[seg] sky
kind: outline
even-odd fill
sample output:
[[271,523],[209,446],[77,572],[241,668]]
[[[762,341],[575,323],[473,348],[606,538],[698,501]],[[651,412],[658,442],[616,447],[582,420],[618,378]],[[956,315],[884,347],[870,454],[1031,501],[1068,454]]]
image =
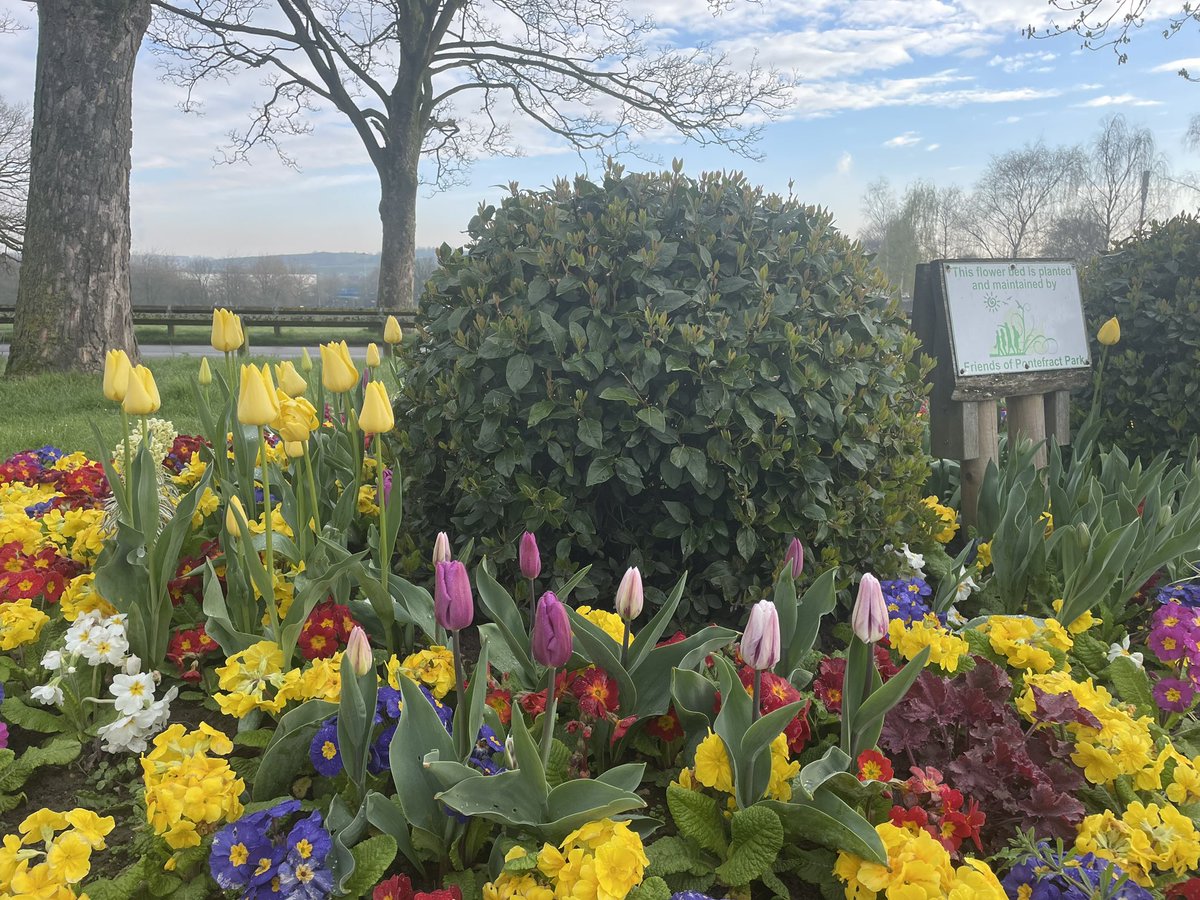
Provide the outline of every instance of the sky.
[[[853,234],[860,227],[862,194],[869,183],[884,175],[898,188],[918,178],[970,188],[992,155],[1041,139],[1051,145],[1089,140],[1107,115],[1121,113],[1133,124],[1151,129],[1176,172],[1200,170],[1200,155],[1182,145],[1188,119],[1200,110],[1200,88],[1175,74],[1183,67],[1200,72],[1200,28],[1194,24],[1167,40],[1161,37],[1163,22],[1148,22],[1126,49],[1128,62],[1119,66],[1111,49],[1084,50],[1074,35],[1029,41],[1021,28],[1046,23],[1052,9],[1042,0],[732,0],[724,14],[713,17],[705,0],[626,0],[630,9],[656,17],[655,42],[686,48],[706,41],[742,66],[754,58],[797,77],[778,118],[766,124],[753,160],[658,133],[645,136],[638,151],[665,164],[680,156],[688,173],[734,168],[773,191],[792,189],[800,200],[830,208],[839,226]],[[284,143],[296,166],[284,166],[270,149],[256,150],[247,164],[217,164],[229,132],[249,122],[252,98],[262,97],[261,72],[205,83],[197,90],[201,114],[182,112],[183,90],[164,81],[159,61],[144,45],[135,69],[131,209],[134,251],[185,255],[236,256],[317,251],[378,251],[378,179],[356,134],[339,112],[319,107],[310,116],[312,131]],[[513,135],[522,155],[478,159],[464,184],[440,193],[423,192],[418,204],[418,246],[465,243],[467,224],[482,202],[495,202],[514,180],[527,188],[547,187],[555,178],[600,169],[536,127],[516,120]],[[0,97],[10,103],[33,104],[37,14],[21,0],[0,0],[27,29],[0,37]],[[1179,206],[1197,206],[1200,193],[1179,196]],[[630,170],[659,167],[640,159],[629,159]],[[1179,9],[1168,3],[1151,11]]]

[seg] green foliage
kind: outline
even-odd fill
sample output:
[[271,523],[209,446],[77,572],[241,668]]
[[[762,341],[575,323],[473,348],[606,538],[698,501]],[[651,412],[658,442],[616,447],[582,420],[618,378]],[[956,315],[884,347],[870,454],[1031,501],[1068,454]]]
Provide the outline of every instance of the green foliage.
[[783,844],[784,830],[778,815],[768,807],[758,805],[734,811],[731,821],[732,840],[730,844],[726,861],[717,868],[716,873],[721,881],[732,886],[746,885],[759,878],[771,868]]
[[62,766],[72,762],[79,756],[81,749],[79,741],[73,738],[59,737],[50,740],[45,746],[30,746],[19,755],[7,748],[0,749],[0,811],[12,810],[21,800],[20,789],[36,770],[45,766]]
[[627,174],[612,165],[598,185],[583,178],[540,192],[514,190],[498,207],[487,206],[470,222],[471,247],[455,252],[444,246],[422,302],[423,342],[411,342],[397,420],[405,422],[408,521],[419,534],[445,527],[480,538],[492,559],[511,560],[523,529],[562,536],[553,553],[559,567],[585,555],[601,574],[582,597],[608,595],[626,565],[639,564],[650,586],[692,567],[692,590],[681,613],[698,621],[769,590],[787,537],[802,533],[833,560],[869,558],[884,543],[906,537],[928,467],[916,413],[924,390],[914,339],[863,252],[834,229],[829,213],[754,188],[740,175]]
[[673,782],[667,789],[667,801],[672,819],[680,833],[701,848],[715,854],[724,855],[728,849],[728,841],[725,831],[725,818],[715,799],[707,794],[685,788]]
[[351,851],[355,863],[353,872],[342,889],[347,897],[365,897],[381,879],[397,855],[397,842],[391,835],[380,834],[356,844]]
[[1128,658],[1118,657],[1108,667],[1104,674],[1105,678],[1112,684],[1118,697],[1123,701],[1135,705],[1138,715],[1155,717],[1159,711],[1153,697],[1149,679],[1145,671]]
[[669,900],[672,892],[667,884],[663,879],[656,876],[652,876],[643,880],[642,884],[634,888],[628,896],[628,900]]
[[[1121,341],[1108,350],[1098,406],[1102,442],[1123,447],[1131,455],[1146,459],[1166,450],[1184,451],[1200,431],[1200,384],[1194,375],[1200,366],[1200,217],[1186,213],[1163,223],[1153,223],[1141,237],[1127,240],[1087,269],[1081,282],[1094,359],[1101,359],[1103,350],[1094,337],[1101,323],[1116,315],[1121,325]],[[1091,389],[1083,393],[1078,408],[1085,412],[1092,404]]]

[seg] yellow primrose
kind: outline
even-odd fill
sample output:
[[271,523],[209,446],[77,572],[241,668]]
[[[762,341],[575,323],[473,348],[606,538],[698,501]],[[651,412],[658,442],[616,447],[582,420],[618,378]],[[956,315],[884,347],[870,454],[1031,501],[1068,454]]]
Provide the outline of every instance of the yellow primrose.
[[907,623],[899,619],[889,621],[889,638],[892,646],[907,660],[913,659],[926,647],[930,648],[929,664],[937,665],[945,671],[953,673],[957,670],[961,660],[969,653],[969,645],[965,640],[951,633],[938,622],[936,616],[930,615],[921,620],[917,620]]

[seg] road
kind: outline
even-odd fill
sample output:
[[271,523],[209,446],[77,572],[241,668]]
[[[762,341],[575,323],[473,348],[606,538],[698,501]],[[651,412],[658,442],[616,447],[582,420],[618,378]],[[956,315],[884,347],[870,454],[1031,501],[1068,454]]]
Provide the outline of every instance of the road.
[[[142,358],[155,359],[182,356],[198,357],[202,356],[217,357],[222,356],[209,345],[173,345],[143,344],[138,348]],[[252,348],[256,355],[292,359],[300,357],[302,347],[298,346],[281,346],[257,345]],[[319,356],[318,344],[314,342],[308,349],[311,356],[315,359]],[[0,356],[8,357],[8,344],[0,344]],[[360,350],[365,353],[365,347]]]

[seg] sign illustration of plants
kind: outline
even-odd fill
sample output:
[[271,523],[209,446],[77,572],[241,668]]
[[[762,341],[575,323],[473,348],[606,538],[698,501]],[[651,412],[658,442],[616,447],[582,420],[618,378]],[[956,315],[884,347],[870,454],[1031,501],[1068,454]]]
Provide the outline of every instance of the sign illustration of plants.
[[990,355],[994,357],[1013,357],[1034,354],[1053,354],[1057,347],[1057,341],[1047,336],[1028,305],[1010,296],[1002,300],[993,295],[985,297],[985,306],[990,306],[989,301],[994,299],[999,307],[1008,306],[1012,307],[1004,321],[996,329],[994,345]]

